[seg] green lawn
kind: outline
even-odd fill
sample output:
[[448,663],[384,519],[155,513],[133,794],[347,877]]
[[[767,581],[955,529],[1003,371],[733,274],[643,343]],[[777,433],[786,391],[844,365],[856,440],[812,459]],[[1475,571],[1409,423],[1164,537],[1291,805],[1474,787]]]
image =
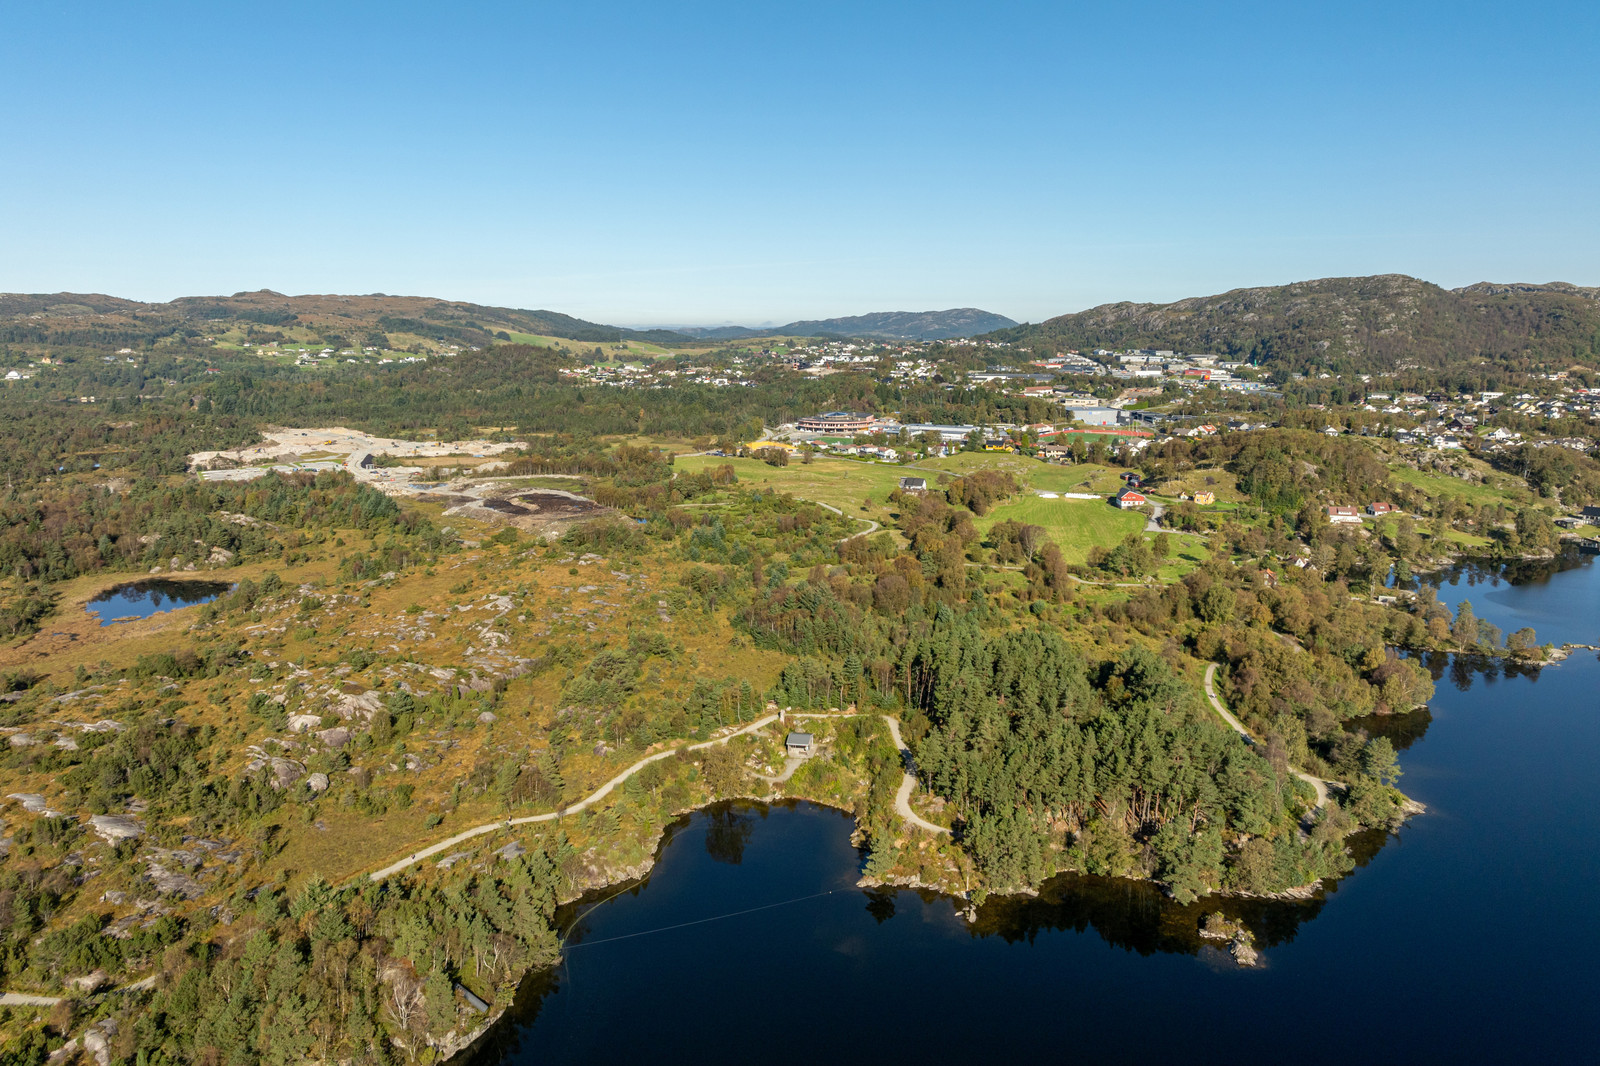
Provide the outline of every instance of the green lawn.
[[1015,454],[994,452],[961,452],[951,456],[919,461],[916,466],[923,469],[947,471],[955,476],[982,469],[993,469],[1010,472],[1026,490],[1065,492],[1091,492],[1113,495],[1121,486],[1120,476],[1126,468],[1093,464],[1058,465]]
[[1108,496],[1114,495],[1122,486],[1121,474],[1125,472],[1125,467],[1090,464],[1059,465],[1039,463],[1029,477],[1029,487],[1038,491],[1071,492],[1090,492]]
[[616,348],[616,342],[601,343],[585,342],[550,336],[507,331],[513,342],[547,348],[564,347],[581,352],[589,351],[599,346],[608,359],[615,361],[619,355],[626,361],[636,362],[640,360],[651,361],[658,358],[671,357],[681,354],[688,355],[702,354],[713,349],[709,346],[670,350],[652,343],[633,340],[624,341],[628,351],[623,352]]
[[[924,472],[904,469],[891,465],[817,456],[811,464],[803,464],[797,454],[786,467],[772,467],[759,460],[712,456],[683,456],[675,460],[675,470],[692,474],[712,466],[733,465],[742,487],[773,488],[800,498],[829,504],[839,508],[852,517],[869,517],[883,523],[887,520],[886,501],[901,476],[927,476]],[[874,505],[866,512],[861,509],[862,501],[869,497]]]
[[1169,535],[1172,549],[1168,559],[1156,570],[1156,579],[1162,584],[1171,584],[1180,580],[1191,571],[1210,558],[1210,552],[1206,549],[1202,538],[1193,536],[1184,536],[1174,533]]
[[1094,545],[1108,547],[1119,542],[1128,534],[1144,528],[1145,518],[1141,513],[1120,511],[1101,501],[1050,499],[1028,496],[998,507],[977,521],[978,528],[985,533],[996,523],[1011,520],[1043,527],[1070,563],[1082,564],[1086,561],[1088,552]]

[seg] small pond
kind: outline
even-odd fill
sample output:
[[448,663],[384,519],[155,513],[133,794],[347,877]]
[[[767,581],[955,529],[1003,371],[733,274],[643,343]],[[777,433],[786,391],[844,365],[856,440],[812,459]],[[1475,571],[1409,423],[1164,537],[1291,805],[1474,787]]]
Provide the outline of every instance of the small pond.
[[230,583],[201,580],[177,580],[156,578],[115,586],[92,598],[86,606],[87,612],[99,617],[101,626],[147,618],[156,614],[210,601],[226,593],[233,587]]

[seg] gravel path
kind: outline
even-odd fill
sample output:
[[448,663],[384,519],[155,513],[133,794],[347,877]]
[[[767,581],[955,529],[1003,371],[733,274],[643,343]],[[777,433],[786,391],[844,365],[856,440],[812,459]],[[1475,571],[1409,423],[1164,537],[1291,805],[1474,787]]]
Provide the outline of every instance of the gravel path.
[[[1225,708],[1215,690],[1214,681],[1217,668],[1215,662],[1207,665],[1204,681],[1205,692],[1213,707],[1226,723],[1243,737],[1247,743],[1253,745],[1257,742],[1239,720]],[[1317,798],[1317,810],[1326,807],[1329,795],[1326,781],[1303,771],[1291,768],[1291,772],[1314,788]]]
[[506,828],[522,825],[550,821],[585,809],[608,795],[614,788],[651,763],[671,757],[681,750],[698,750],[725,743],[737,736],[754,732],[778,719],[778,715],[767,715],[738,730],[719,738],[679,748],[667,749],[640,760],[605,783],[587,797],[567,807],[549,813],[497,821],[476,826],[414,853],[369,875],[371,881],[379,881],[403,870],[417,862],[445,851],[472,838]]
[[925,820],[915,813],[910,806],[909,799],[918,784],[914,774],[914,763],[910,752],[902,739],[898,720],[885,714],[884,719],[888,724],[894,743],[901,752],[905,767],[905,772],[895,800],[896,810],[905,820],[918,827],[937,834],[948,834],[951,830]]
[[[640,760],[608,781],[587,797],[555,812],[486,823],[463,831],[369,874],[371,881],[380,881],[432,856],[441,854],[470,839],[506,828],[549,821],[583,810],[607,796],[613,789],[649,764],[672,756],[681,750],[697,750],[724,743],[738,736],[752,733],[777,720],[779,715],[768,715],[728,735],[682,748],[667,749]],[[927,821],[915,813],[910,806],[909,798],[917,786],[911,755],[901,737],[898,719],[885,715],[895,745],[901,752],[907,769],[896,797],[896,810],[905,820],[918,827],[937,834],[950,833],[949,829]],[[761,777],[774,783],[786,782],[803,759],[787,759],[783,775],[775,778]],[[845,715],[833,716],[815,715],[811,717],[849,717]]]
[[[877,521],[869,519],[853,518],[855,521],[867,523],[868,528],[843,539],[850,540],[876,532],[881,527]],[[818,501],[810,501],[840,516],[846,516],[842,510],[834,506]]]

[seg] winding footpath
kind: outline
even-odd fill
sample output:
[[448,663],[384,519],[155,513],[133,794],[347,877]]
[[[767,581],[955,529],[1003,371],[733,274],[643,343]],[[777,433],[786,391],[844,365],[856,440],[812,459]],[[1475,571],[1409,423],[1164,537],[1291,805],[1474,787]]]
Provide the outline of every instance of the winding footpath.
[[[553,812],[497,821],[476,826],[415,852],[404,858],[367,875],[370,881],[381,881],[421,861],[444,852],[473,838],[497,831],[523,825],[552,821],[581,811],[599,802],[630,777],[650,764],[673,756],[682,751],[695,751],[726,743],[737,737],[755,732],[780,719],[778,714],[769,714],[725,736],[683,747],[670,748],[643,758],[606,782],[586,798]],[[909,799],[917,784],[909,751],[900,736],[898,720],[884,715],[896,746],[901,751],[907,770],[896,798],[896,811],[911,824],[935,833],[949,833],[949,829],[933,824],[920,817],[910,808]],[[800,762],[795,760],[780,778],[764,778],[775,783],[788,779]]]
[[[1238,733],[1248,744],[1255,745],[1256,740],[1236,717],[1226,709],[1215,690],[1214,681],[1217,667],[1215,663],[1209,663],[1204,676],[1204,686],[1206,694],[1212,706],[1228,725]],[[1329,795],[1327,781],[1303,771],[1291,767],[1291,771],[1299,778],[1312,786],[1317,796],[1316,810],[1320,811],[1326,807]]]
[[380,881],[416,863],[473,838],[502,829],[523,825],[551,821],[586,809],[611,793],[613,789],[649,764],[671,757],[681,751],[694,751],[726,743],[736,737],[754,732],[777,720],[779,716],[771,713],[746,726],[719,738],[678,748],[670,748],[643,758],[602,785],[586,798],[553,812],[497,821],[477,826],[413,853],[408,857],[367,875],[371,881]]
[[867,523],[867,528],[843,539],[850,540],[871,534],[881,528],[879,523],[874,520],[847,516],[840,508],[818,501],[810,501],[825,509],[843,517],[850,517],[855,521]]
[[896,795],[895,804],[897,813],[908,822],[918,827],[937,834],[948,834],[951,830],[925,820],[915,813],[910,806],[909,799],[918,783],[914,773],[915,766],[910,751],[902,739],[898,720],[888,715],[883,715],[884,720],[888,724],[893,741],[901,753],[905,770],[902,782]]

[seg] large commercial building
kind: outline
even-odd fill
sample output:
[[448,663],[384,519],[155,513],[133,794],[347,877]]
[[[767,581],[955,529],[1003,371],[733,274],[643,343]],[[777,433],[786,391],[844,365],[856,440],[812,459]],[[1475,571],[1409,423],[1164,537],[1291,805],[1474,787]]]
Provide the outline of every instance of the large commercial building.
[[1121,419],[1122,412],[1118,409],[1106,407],[1076,407],[1068,406],[1067,413],[1082,424],[1098,426],[1113,426],[1118,424]]
[[869,432],[876,426],[878,420],[875,415],[868,413],[834,411],[799,419],[796,424],[797,431],[841,435]]
[[943,442],[957,444],[964,442],[979,427],[972,425],[911,423],[903,427],[914,439],[926,432],[933,432],[938,434]]

